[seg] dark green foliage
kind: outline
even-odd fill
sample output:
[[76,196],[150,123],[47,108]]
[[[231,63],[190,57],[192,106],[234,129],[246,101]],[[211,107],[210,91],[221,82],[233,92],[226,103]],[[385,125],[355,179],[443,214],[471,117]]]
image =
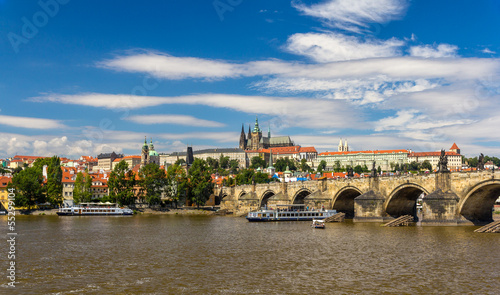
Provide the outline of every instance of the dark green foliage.
[[161,196],[168,182],[164,169],[160,168],[156,163],[150,163],[140,169],[139,174],[139,184],[141,188],[139,194],[140,198],[146,201],[150,205],[157,205],[161,203]]
[[266,168],[266,164],[265,160],[258,156],[256,156],[251,159],[251,163],[250,168],[257,169],[260,167],[264,168],[265,166]]
[[207,165],[211,168],[212,171],[217,171],[218,167],[219,169],[219,164],[218,160],[214,159],[210,157],[209,156],[206,160]]
[[252,169],[244,169],[240,171],[240,173],[236,176],[235,181],[236,179],[236,185],[251,184],[252,184],[252,177],[256,184],[261,183],[266,183],[270,182],[270,180],[268,174],[259,172],[255,173],[256,172]]
[[15,195],[15,205],[21,207],[25,207],[29,210],[33,208],[36,203],[45,203],[45,191],[42,186],[43,178],[42,171],[32,167],[33,168],[27,168],[15,174],[12,179],[12,182],[8,184],[9,188],[16,188]]
[[223,169],[228,169],[230,166],[230,158],[226,156],[225,158],[222,153],[219,159],[219,167]]
[[363,167],[359,165],[358,165],[356,166],[355,166],[353,170],[354,170],[354,172],[359,174],[363,173]]
[[229,172],[232,174],[236,174],[238,172],[239,166],[239,162],[236,160],[230,160],[229,163]]
[[178,159],[175,163],[175,165],[181,166],[186,163],[185,159],[181,158],[182,159]]
[[291,160],[287,158],[279,158],[274,165],[275,168],[277,172],[282,172],[286,171],[286,167],[287,167],[291,170],[289,171],[296,171],[297,169],[296,164],[295,166],[295,161]]
[[108,185],[109,194],[112,200],[120,205],[130,205],[135,203],[135,198],[133,189],[135,181],[134,173],[128,169],[128,164],[122,160],[116,165],[114,169],[111,173],[109,178]]
[[421,168],[421,163],[414,161],[409,164],[409,170],[414,171],[419,171]]
[[310,166],[307,164],[307,160],[305,159],[301,159],[300,168],[302,172],[307,172],[311,170]]
[[210,171],[206,161],[199,159],[195,159],[192,165],[189,170],[188,177],[188,198],[190,201],[198,206],[205,204],[208,199],[213,192],[213,184]]
[[181,166],[177,165],[173,165],[167,168],[167,185],[165,193],[168,198],[170,198],[175,207],[177,207],[177,203],[182,200],[185,200],[188,187],[188,182],[185,170]]
[[317,172],[322,173],[326,168],[327,163],[326,162],[325,160],[322,160],[318,166],[317,168]]
[[422,169],[432,171],[432,166],[428,160],[426,160],[422,163],[421,167]]

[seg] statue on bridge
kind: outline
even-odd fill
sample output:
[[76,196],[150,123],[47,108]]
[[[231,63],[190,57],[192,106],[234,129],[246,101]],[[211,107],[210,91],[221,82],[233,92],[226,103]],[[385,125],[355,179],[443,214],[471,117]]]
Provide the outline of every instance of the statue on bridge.
[[447,169],[447,164],[448,162],[446,154],[444,149],[442,149],[438,164],[438,171],[441,172],[449,172],[448,167]]
[[352,172],[354,172],[352,167],[349,167],[347,170],[347,176],[350,177],[354,177],[354,173]]
[[484,170],[484,157],[483,153],[481,153],[478,159],[477,169],[480,170]]
[[375,168],[376,163],[377,162],[373,161],[371,172],[371,177],[377,177],[377,171],[376,166]]

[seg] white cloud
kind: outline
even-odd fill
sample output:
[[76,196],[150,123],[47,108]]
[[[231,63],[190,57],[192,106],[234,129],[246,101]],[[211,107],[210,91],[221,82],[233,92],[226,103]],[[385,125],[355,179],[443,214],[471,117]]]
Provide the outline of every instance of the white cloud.
[[457,57],[457,53],[458,47],[454,45],[446,44],[440,44],[431,46],[433,45],[414,46],[410,47],[410,56],[429,58],[450,58]]
[[363,41],[356,37],[335,33],[307,33],[305,34],[295,34],[289,37],[286,46],[287,51],[299,55],[306,56],[317,62],[321,63],[348,60],[383,57],[401,56],[401,48],[405,43],[395,38],[383,41],[375,39],[370,39]]
[[225,126],[225,124],[213,121],[195,118],[195,117],[184,115],[169,115],[166,114],[162,115],[141,115],[131,116],[126,119],[136,123],[143,124],[169,124],[190,126],[201,127],[221,127]]
[[[382,75],[390,79],[402,80],[415,79],[432,79],[439,78],[457,80],[463,80],[476,79],[497,74],[500,67],[500,61],[496,59],[463,58],[451,59],[430,59],[415,57],[397,57],[373,58],[317,64],[308,64],[275,60],[255,61],[246,63],[232,64],[222,61],[212,62],[214,61],[187,57],[177,58],[173,61],[161,54],[156,54],[152,54],[120,57],[107,62],[114,65],[113,69],[134,72],[146,73],[160,78],[171,79],[196,78],[215,79],[258,76],[272,76],[284,78],[330,79],[368,79]],[[87,105],[92,105],[98,102],[88,97]],[[185,67],[176,66],[178,60],[182,60],[182,64],[186,63]],[[136,107],[132,104],[127,104],[126,100],[122,100],[126,107]],[[151,65],[156,63],[164,65],[156,69]],[[128,61],[124,63],[119,62],[124,59]],[[142,59],[147,58],[147,63]],[[221,74],[221,67],[224,69]]]
[[374,131],[399,130],[411,130],[422,131],[449,126],[462,125],[469,124],[473,122],[472,120],[445,120],[433,119],[426,115],[420,113],[418,110],[411,109],[409,110],[402,110],[397,112],[396,116],[388,117],[381,119],[374,124],[375,126]]
[[66,126],[62,124],[58,120],[46,119],[26,117],[8,116],[4,115],[0,115],[0,124],[5,125],[16,127],[32,129],[47,129],[66,128]]
[[496,52],[491,50],[487,48],[483,49],[481,52],[488,54],[496,54]]
[[298,1],[293,1],[292,4],[295,8],[307,15],[321,19],[325,25],[354,32],[358,32],[366,30],[370,24],[375,23],[383,24],[393,20],[399,19],[406,11],[407,5],[407,1],[401,0],[359,0],[355,1],[349,0],[328,0],[321,3],[308,6]]
[[[251,96],[220,94],[209,94],[172,97],[155,97],[90,93],[92,94],[63,95],[53,94],[36,98],[35,101],[42,102],[56,102],[68,104],[82,105],[112,109],[120,109],[126,106],[133,108],[140,108],[165,104],[196,105],[202,105],[217,108],[224,108],[251,114],[264,114],[279,118],[283,126],[303,126],[308,128],[323,127],[342,127],[347,124],[345,119],[349,118],[351,123],[357,123],[363,116],[359,111],[355,111],[345,102],[320,99],[281,97]],[[334,116],[337,120],[324,120]]]

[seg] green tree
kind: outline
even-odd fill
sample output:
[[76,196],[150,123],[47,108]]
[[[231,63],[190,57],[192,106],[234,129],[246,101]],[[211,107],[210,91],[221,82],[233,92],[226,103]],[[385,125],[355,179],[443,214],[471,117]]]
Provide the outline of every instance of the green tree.
[[419,171],[421,167],[421,164],[418,162],[414,161],[410,163],[409,168],[412,171]]
[[221,152],[221,155],[219,159],[219,165],[222,169],[226,169],[230,168],[230,158],[226,156],[226,158]]
[[317,171],[318,173],[322,173],[326,168],[327,163],[326,162],[325,160],[322,160],[319,165],[318,164]]
[[219,166],[219,162],[217,160],[210,157],[209,156],[206,160],[207,164],[213,171],[217,171],[217,170]]
[[283,172],[286,170],[286,166],[287,167],[291,170],[289,171],[296,171],[297,169],[296,164],[295,166],[295,161],[291,160],[287,158],[279,158],[274,165],[276,171]]
[[85,180],[83,189],[82,194],[82,198],[83,202],[91,202],[92,200],[92,188],[93,178],[87,173],[85,177]]
[[379,175],[382,171],[381,166],[378,166],[377,171]]
[[189,186],[188,197],[190,201],[198,206],[205,204],[208,199],[213,191],[213,184],[210,171],[209,170],[206,161],[199,159],[195,159],[192,165],[189,170],[188,177],[189,181],[188,184]]
[[426,160],[422,163],[421,168],[423,169],[431,171],[433,170],[432,167],[431,163],[427,160]]
[[181,158],[182,159],[178,159],[174,164],[180,166],[181,166],[186,163],[185,159]]
[[53,158],[49,158],[49,163],[47,167],[47,182],[46,187],[47,193],[47,197],[46,201],[50,202],[54,206],[60,206],[63,202],[63,198],[62,191],[63,187],[62,182],[62,170],[60,164],[60,159],[56,156],[51,157]]
[[84,177],[82,173],[80,172],[78,172],[75,181],[73,191],[73,200],[75,204],[78,204],[82,202],[84,197],[83,198],[84,182]]
[[8,184],[8,188],[16,188],[15,201],[16,206],[25,207],[30,210],[34,207],[36,203],[45,203],[46,200],[45,195],[45,191],[42,185],[43,179],[42,171],[32,167],[33,168],[27,168],[15,174],[12,179],[12,182]]
[[145,200],[149,205],[157,205],[161,203],[161,196],[164,191],[168,181],[166,177],[165,170],[161,168],[155,163],[150,163],[140,169],[139,174],[139,183],[141,188],[140,191],[141,198]]
[[256,169],[260,167],[266,167],[266,163],[265,160],[258,156],[254,156],[251,160],[251,163],[250,168]]
[[341,164],[339,160],[336,160],[334,163],[334,171],[337,172],[341,172]]
[[108,186],[109,194],[111,199],[116,202],[120,205],[130,205],[135,203],[134,189],[135,180],[134,173],[128,169],[128,164],[122,159],[115,167],[111,173],[108,182]]
[[169,197],[175,208],[177,208],[178,201],[185,200],[188,187],[188,181],[185,170],[181,166],[177,165],[173,165],[168,167],[167,172],[167,184],[165,192],[167,197]]
[[229,169],[230,173],[235,174],[238,172],[239,166],[239,162],[236,160],[230,160],[229,163]]
[[363,173],[363,167],[360,165],[358,165],[353,168],[354,172],[359,174]]
[[301,159],[300,168],[302,172],[306,172],[312,169],[310,167],[307,163],[307,160],[305,159]]

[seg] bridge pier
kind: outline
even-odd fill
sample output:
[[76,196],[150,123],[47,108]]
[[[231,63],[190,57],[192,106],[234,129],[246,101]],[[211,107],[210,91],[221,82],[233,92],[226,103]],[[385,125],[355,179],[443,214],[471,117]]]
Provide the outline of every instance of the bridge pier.
[[385,198],[378,192],[373,190],[371,190],[359,196],[354,199],[354,207],[355,215],[352,222],[383,222],[392,219],[392,217],[387,216],[384,207]]
[[437,190],[423,197],[422,202],[422,210],[420,215],[422,219],[418,221],[421,226],[457,226],[460,219],[457,213],[458,204],[460,199],[453,191],[443,191],[440,189]]

